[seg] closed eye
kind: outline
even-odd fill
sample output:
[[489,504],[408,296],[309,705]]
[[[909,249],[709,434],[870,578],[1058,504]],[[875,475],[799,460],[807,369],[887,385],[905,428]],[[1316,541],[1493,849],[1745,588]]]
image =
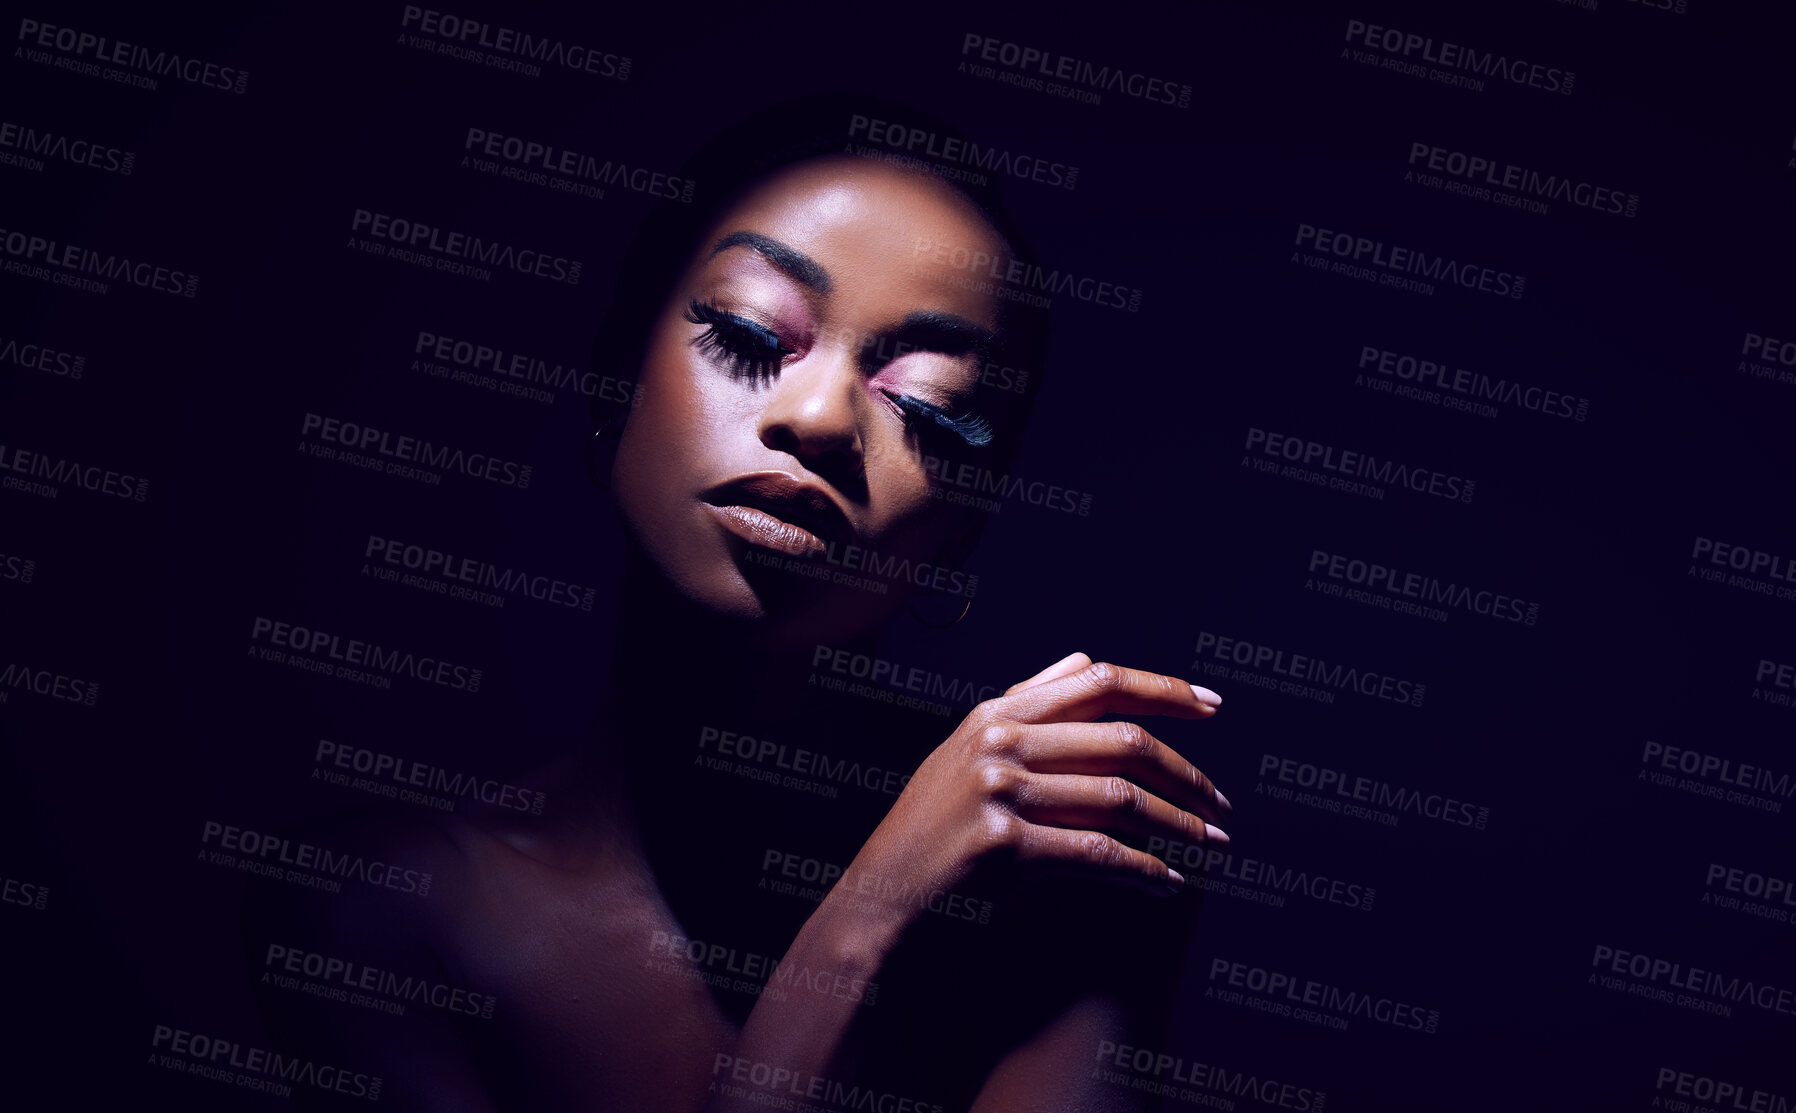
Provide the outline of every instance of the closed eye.
[[785,356],[794,354],[794,350],[785,346],[774,332],[746,318],[726,312],[711,304],[693,299],[684,314],[687,321],[708,326],[692,343],[735,378],[751,380],[757,386],[770,382],[780,369]]
[[995,434],[990,421],[971,413],[955,416],[940,408],[911,396],[899,394],[882,388],[882,392],[903,411],[911,428],[921,433],[944,432],[952,435],[971,447],[982,448],[990,444]]

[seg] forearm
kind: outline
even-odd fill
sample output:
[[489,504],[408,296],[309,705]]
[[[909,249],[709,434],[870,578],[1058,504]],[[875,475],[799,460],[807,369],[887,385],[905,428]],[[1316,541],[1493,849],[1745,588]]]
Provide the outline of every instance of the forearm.
[[791,1097],[817,1096],[832,1080],[831,1069],[846,1046],[860,1010],[877,1004],[879,971],[907,924],[903,912],[886,903],[855,897],[851,869],[802,927],[767,982],[733,1047],[718,1051],[712,1067],[714,1085],[702,1113],[762,1112],[766,1103],[753,1100],[757,1093],[775,1093]]

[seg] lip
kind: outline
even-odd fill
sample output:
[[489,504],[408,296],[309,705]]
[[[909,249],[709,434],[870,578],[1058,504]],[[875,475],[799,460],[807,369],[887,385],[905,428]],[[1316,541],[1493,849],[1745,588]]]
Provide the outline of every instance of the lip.
[[735,478],[701,493],[701,500],[726,530],[751,543],[795,557],[812,557],[827,552],[831,542],[846,542],[856,535],[848,516],[824,489],[783,472],[761,472]]

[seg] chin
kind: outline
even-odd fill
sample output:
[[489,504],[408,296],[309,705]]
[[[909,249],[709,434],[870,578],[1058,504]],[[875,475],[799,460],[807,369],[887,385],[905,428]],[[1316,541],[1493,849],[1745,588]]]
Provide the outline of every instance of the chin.
[[733,569],[734,587],[697,600],[721,619],[739,625],[745,638],[773,650],[810,652],[820,645],[838,646],[863,636],[890,617],[890,607],[870,608],[866,598],[854,591],[811,584],[786,582],[788,572],[769,583],[757,583]]

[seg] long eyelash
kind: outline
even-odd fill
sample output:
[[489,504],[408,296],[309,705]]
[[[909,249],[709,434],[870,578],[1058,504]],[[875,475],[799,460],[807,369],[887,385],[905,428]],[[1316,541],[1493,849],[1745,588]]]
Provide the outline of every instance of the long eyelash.
[[965,441],[971,447],[980,448],[990,444],[994,436],[994,431],[990,421],[970,413],[956,417],[934,406],[913,397],[888,391],[882,391],[910,417],[920,420],[925,420]]
[[793,354],[793,350],[785,347],[774,333],[743,318],[725,312],[713,305],[695,299],[690,302],[684,315],[690,323],[710,326],[692,342],[709,356],[723,364],[733,377],[770,380],[779,369],[785,356]]

